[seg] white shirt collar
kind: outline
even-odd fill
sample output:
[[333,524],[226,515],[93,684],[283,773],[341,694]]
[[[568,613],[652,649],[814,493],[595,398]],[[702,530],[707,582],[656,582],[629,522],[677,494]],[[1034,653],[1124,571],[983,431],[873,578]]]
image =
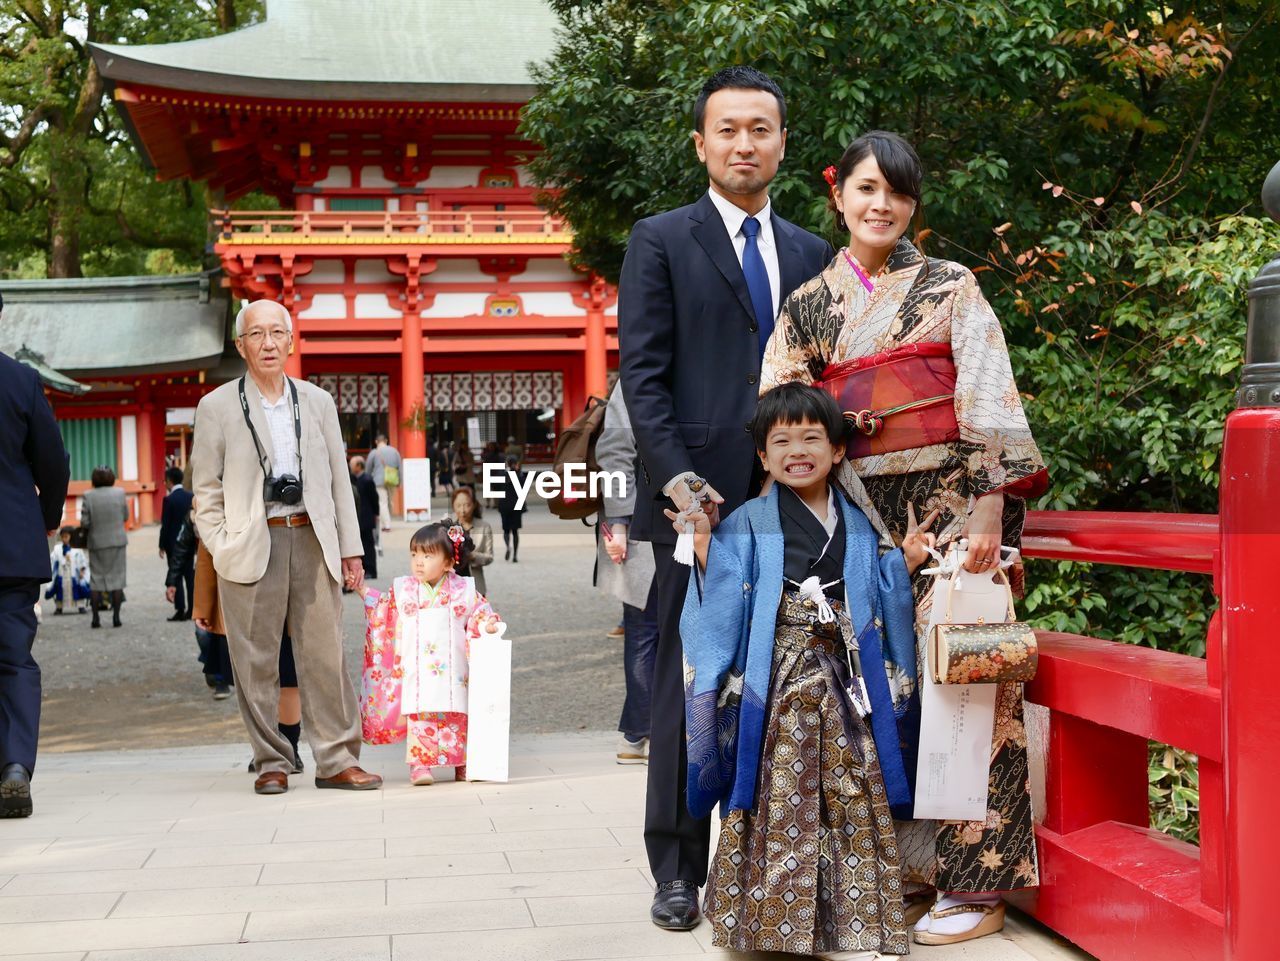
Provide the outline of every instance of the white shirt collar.
[[825,519],[820,518],[817,513],[803,498],[799,498],[822,525],[828,536],[828,545],[835,532],[837,524],[837,506],[835,500],[834,489],[828,483],[828,494],[827,515]]
[[[741,231],[743,223],[748,215],[743,209],[737,206],[711,188],[708,194],[724,222],[730,237],[737,237]],[[761,239],[772,240],[771,217],[771,200],[767,199],[764,207],[754,215],[756,220],[761,224]]]

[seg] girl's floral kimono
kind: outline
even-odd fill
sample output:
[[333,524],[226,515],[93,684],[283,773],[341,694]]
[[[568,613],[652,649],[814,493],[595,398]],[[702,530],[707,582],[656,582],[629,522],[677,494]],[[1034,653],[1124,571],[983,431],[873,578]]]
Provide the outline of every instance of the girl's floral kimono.
[[466,762],[468,660],[470,643],[496,615],[486,599],[476,591],[473,579],[448,571],[435,588],[410,576],[396,578],[386,595],[370,588],[365,597],[367,628],[361,704],[363,739],[370,744],[394,743],[407,736],[406,762],[421,766],[463,766]]

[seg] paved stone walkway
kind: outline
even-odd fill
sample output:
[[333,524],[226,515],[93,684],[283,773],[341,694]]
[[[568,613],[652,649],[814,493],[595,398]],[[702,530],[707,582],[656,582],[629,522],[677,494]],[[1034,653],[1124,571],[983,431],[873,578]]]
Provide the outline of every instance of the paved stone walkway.
[[[646,920],[652,889],[641,839],[644,769],[613,764],[613,734],[528,735],[514,741],[511,783],[409,786],[401,747],[366,748],[363,761],[388,779],[384,791],[361,793],[315,790],[309,773],[291,778],[291,791],[278,798],[253,795],[242,745],[42,756],[35,786],[36,815],[27,820],[0,821],[0,956],[11,961],[287,961],[585,961],[609,958],[747,958],[711,948],[707,923],[690,933],[663,933]],[[1012,920],[1003,935],[956,948],[916,948],[912,956],[930,961],[1063,961],[1086,958],[1027,921]]]

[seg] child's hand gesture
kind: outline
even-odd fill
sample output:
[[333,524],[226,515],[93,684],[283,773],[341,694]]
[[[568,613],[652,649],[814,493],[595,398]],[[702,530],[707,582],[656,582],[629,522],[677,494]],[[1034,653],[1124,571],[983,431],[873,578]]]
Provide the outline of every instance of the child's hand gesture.
[[485,632],[493,634],[498,632],[501,621],[499,617],[494,615],[487,618],[485,626]]
[[928,530],[937,521],[938,511],[933,511],[927,515],[923,524],[918,523],[914,505],[908,502],[908,528],[901,544],[909,573],[914,573],[928,557],[926,548],[936,548],[936,535]]

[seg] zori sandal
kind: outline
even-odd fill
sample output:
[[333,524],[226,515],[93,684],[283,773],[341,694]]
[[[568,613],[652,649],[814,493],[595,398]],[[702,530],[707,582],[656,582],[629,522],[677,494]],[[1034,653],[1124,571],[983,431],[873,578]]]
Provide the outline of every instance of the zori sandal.
[[[914,933],[914,943],[925,945],[945,945],[958,943],[982,937],[1002,930],[1005,923],[1005,906],[1003,902],[992,904],[976,902],[959,904],[939,910],[935,907],[928,913],[929,929],[921,930],[918,925]],[[950,933],[939,932],[933,922],[965,914],[979,914],[983,916],[976,925],[966,930]]]

